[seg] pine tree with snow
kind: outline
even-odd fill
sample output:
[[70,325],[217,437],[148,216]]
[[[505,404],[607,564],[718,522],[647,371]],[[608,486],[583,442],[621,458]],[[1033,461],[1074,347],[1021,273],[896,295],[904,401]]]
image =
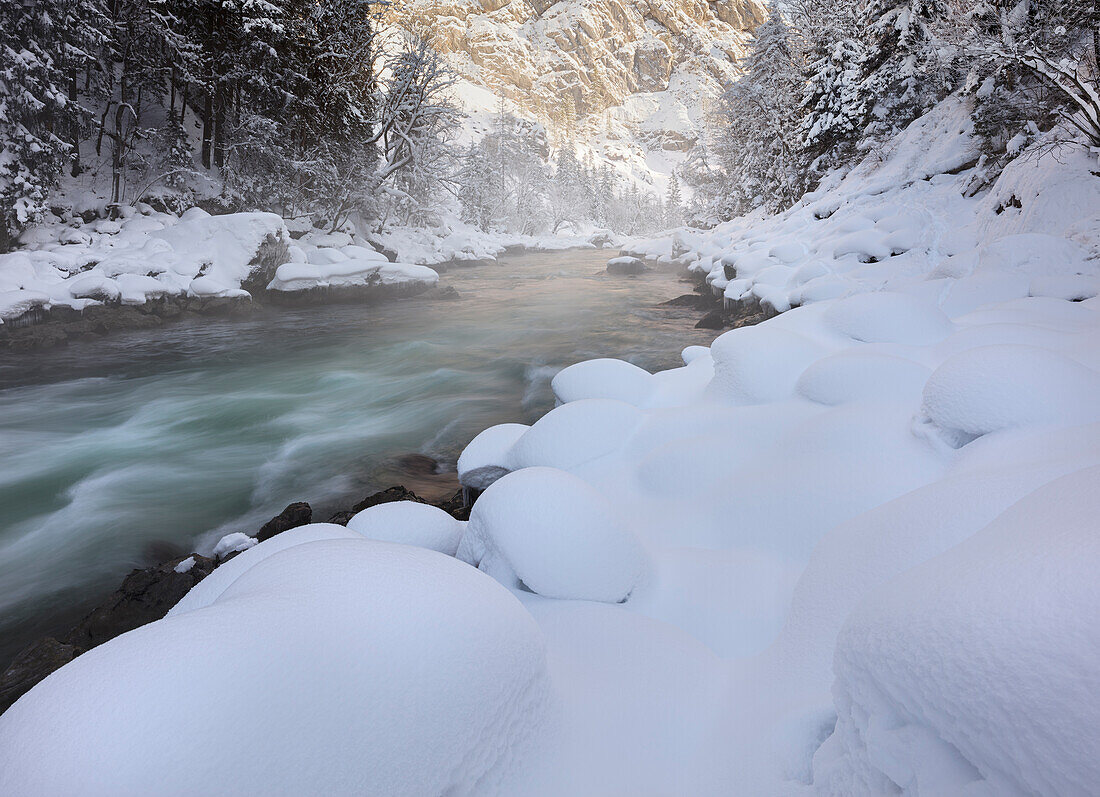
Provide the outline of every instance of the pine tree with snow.
[[565,224],[579,222],[589,217],[588,194],[583,169],[572,144],[566,144],[561,149],[558,155],[553,177],[549,182],[547,194],[547,204],[551,215],[550,224],[551,232],[556,232]]
[[947,0],[867,0],[859,13],[868,37],[864,62],[863,91],[872,113],[872,133],[879,138],[883,138],[904,127],[945,95],[955,84],[954,66],[949,53],[937,40],[935,30],[948,16]]
[[732,84],[722,96],[721,124],[712,148],[725,176],[726,192],[719,215],[725,217],[731,212],[744,212],[759,205],[775,210],[793,203],[803,192],[805,175],[804,155],[797,134],[801,119],[802,61],[795,33],[787,23],[776,1],[768,6],[768,19],[756,30],[751,50],[745,61],[748,71],[744,77]]
[[868,116],[867,101],[863,94],[862,70],[865,54],[862,44],[855,38],[845,37],[833,42],[823,39],[817,58],[808,65],[802,103],[805,114],[798,131],[800,144],[807,154],[813,169],[818,172],[839,164],[848,154],[862,133]]
[[47,9],[20,1],[0,4],[0,251],[7,251],[23,228],[38,219],[46,210],[50,191],[55,185],[72,149],[55,133],[64,117],[67,101],[64,77],[52,55],[59,50],[60,32]]
[[682,207],[683,203],[679,181],[675,172],[673,172],[670,177],[667,195],[664,207],[664,226],[671,227],[675,227],[680,226],[683,222],[683,211]]

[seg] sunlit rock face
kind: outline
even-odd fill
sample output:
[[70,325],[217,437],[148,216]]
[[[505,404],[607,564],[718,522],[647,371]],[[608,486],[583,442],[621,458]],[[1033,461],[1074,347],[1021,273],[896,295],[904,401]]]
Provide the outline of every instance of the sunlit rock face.
[[651,150],[677,151],[690,148],[702,128],[705,113],[725,82],[735,78],[753,28],[765,19],[762,5],[754,0],[407,0],[419,23],[431,29],[456,72],[472,85],[489,91],[476,94],[485,111],[488,96],[502,96],[558,134],[580,140],[600,138],[604,156],[626,162]]

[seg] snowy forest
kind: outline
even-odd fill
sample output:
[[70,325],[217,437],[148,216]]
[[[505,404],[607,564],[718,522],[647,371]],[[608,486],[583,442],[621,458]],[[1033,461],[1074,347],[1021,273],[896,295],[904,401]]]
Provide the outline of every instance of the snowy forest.
[[1100,9],[1085,1],[953,0],[796,0],[788,5],[771,4],[767,21],[757,30],[744,66],[745,76],[728,87],[712,120],[710,134],[691,153],[681,175],[694,192],[690,213],[695,222],[711,224],[760,208],[772,211],[788,208],[808,191],[815,190],[830,170],[854,165],[954,91],[970,98],[980,161],[973,177],[973,193],[987,186],[1009,160],[1021,154],[1038,135],[1064,120],[1094,146],[1100,146],[1100,97],[1094,77],[1100,58]]
[[421,30],[390,0],[219,2],[139,0],[19,0],[0,7],[4,64],[0,79],[0,251],[11,248],[20,232],[90,184],[109,185],[112,206],[147,201],[178,212],[196,203],[220,211],[269,210],[288,218],[309,217],[336,230],[352,215],[368,224],[430,222],[449,196],[460,199],[464,217],[479,228],[527,234],[559,231],[567,224],[585,221],[630,234],[678,222],[677,213],[665,214],[664,197],[623,182],[609,167],[578,163],[570,144],[551,155],[544,130],[501,109],[496,132],[466,147],[455,141],[462,115],[449,91],[455,78],[433,48],[431,30]]

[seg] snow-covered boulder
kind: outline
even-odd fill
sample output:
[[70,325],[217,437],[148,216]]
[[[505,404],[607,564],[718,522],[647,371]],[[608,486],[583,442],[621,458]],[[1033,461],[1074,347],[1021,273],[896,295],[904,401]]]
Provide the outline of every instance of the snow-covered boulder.
[[1004,344],[976,347],[952,356],[933,372],[924,389],[922,410],[923,420],[953,446],[963,445],[982,435],[1005,429],[1037,424],[1077,424],[1100,420],[1100,375],[1063,354],[1032,346]]
[[425,266],[391,263],[384,259],[349,259],[335,249],[316,251],[337,253],[341,259],[329,262],[285,263],[278,267],[267,289],[284,293],[291,293],[316,289],[353,289],[377,286],[404,286],[412,288],[427,288],[438,284],[438,273]]
[[20,289],[0,292],[0,322],[9,321],[18,318],[29,311],[48,305],[50,301],[50,295],[39,291]]
[[542,465],[570,471],[620,448],[641,422],[642,413],[635,407],[622,401],[607,399],[583,399],[559,406],[539,420],[518,439],[510,450],[507,462],[510,470]]
[[529,751],[547,732],[551,706],[543,640],[537,625],[514,596],[483,574],[441,553],[359,539],[313,541],[278,552],[249,568],[211,604],[143,626],[86,653],[48,677],[0,717],[0,793],[13,795],[288,794],[426,795],[432,794],[515,793],[509,782],[531,766]]
[[551,386],[557,399],[562,402],[593,398],[616,399],[637,406],[643,406],[653,389],[653,375],[641,368],[623,360],[604,358],[580,362],[565,368],[553,378]]
[[814,756],[814,781],[819,793],[835,795],[905,793],[1016,795],[1085,795],[1094,792],[1100,774],[1100,616],[1100,539],[1095,532],[1100,506],[1100,467],[1068,475],[1032,493],[967,541],[870,593],[850,616],[836,644],[836,697],[839,719],[834,733]]
[[466,525],[438,507],[411,501],[398,501],[375,505],[359,512],[348,521],[347,528],[369,539],[404,544],[430,549],[452,556],[456,553]]
[[843,351],[816,361],[803,372],[796,383],[796,390],[799,395],[821,404],[836,405],[857,401],[901,401],[914,403],[918,401],[931,372],[927,367],[916,362],[894,355],[855,350]]
[[457,470],[460,483],[465,487],[476,490],[484,490],[495,481],[510,471],[509,453],[513,445],[530,429],[528,425],[509,423],[487,428],[476,436],[464,449],[457,462]]
[[910,295],[890,292],[869,292],[855,295],[833,303],[824,314],[826,323],[840,333],[858,341],[872,343],[878,342],[923,345],[939,342],[952,333],[953,327],[947,316],[934,304]]
[[627,598],[646,572],[646,556],[639,542],[600,495],[583,480],[554,468],[534,467],[508,474],[489,487],[474,506],[466,532],[477,540],[483,553],[479,567],[507,583],[517,578],[530,589],[545,597],[617,603]]
[[168,243],[173,253],[170,263],[171,270],[191,277],[203,276],[227,289],[242,288],[247,291],[260,290],[271,280],[276,267],[286,260],[289,236],[280,216],[269,213],[239,213],[216,216],[196,212],[199,208],[192,208],[183,215],[178,223],[159,231],[150,233],[150,238]]
[[826,352],[816,341],[773,324],[767,324],[732,330],[719,337],[710,348],[714,364],[714,377],[709,389],[712,396],[726,403],[745,405],[760,404],[781,400],[792,395],[798,380],[803,371]]
[[216,545],[213,554],[217,558],[234,553],[239,554],[222,563],[208,576],[188,592],[169,612],[169,616],[179,614],[212,604],[244,573],[260,562],[279,552],[304,543],[333,539],[357,539],[359,535],[338,524],[326,523],[313,523],[297,527],[278,534],[260,543],[254,538],[239,532],[224,536]]

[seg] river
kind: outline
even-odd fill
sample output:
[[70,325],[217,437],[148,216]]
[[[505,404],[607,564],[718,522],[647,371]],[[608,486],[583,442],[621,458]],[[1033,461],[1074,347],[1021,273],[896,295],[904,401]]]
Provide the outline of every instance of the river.
[[[655,305],[691,289],[669,271],[625,279],[602,274],[609,253],[577,250],[551,254],[524,254],[442,275],[460,294],[455,300],[407,299],[379,305],[340,305],[257,312],[245,320],[199,319],[149,331],[126,332],[45,352],[0,355],[0,667],[37,635],[62,632],[118,584],[129,568],[151,564],[161,550],[207,548],[223,533],[254,530],[291,501],[307,500],[315,507],[315,521],[397,481],[418,483],[393,463],[414,452],[432,457],[451,470],[463,446],[486,426],[511,421],[531,423],[554,405],[548,381],[561,366],[592,357],[616,356],[650,369],[675,367],[684,346],[710,343],[715,333],[692,329],[696,315]],[[418,486],[430,491],[430,476]]]

